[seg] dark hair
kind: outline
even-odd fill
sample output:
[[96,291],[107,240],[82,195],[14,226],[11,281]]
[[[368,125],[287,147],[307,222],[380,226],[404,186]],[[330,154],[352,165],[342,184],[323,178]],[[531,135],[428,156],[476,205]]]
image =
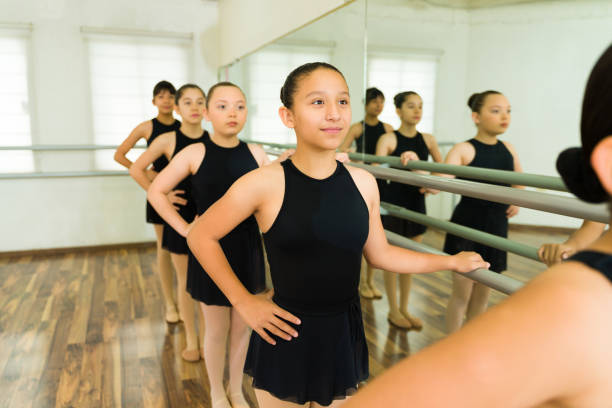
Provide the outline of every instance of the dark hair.
[[159,94],[164,91],[168,91],[171,95],[175,95],[176,94],[176,90],[174,86],[169,82],[164,80],[162,80],[155,85],[153,89],[153,97],[157,96]]
[[493,90],[488,90],[486,91],[472,94],[469,98],[467,104],[470,108],[472,112],[480,113],[486,99],[490,95],[501,95],[501,93],[497,91]]
[[587,83],[583,100],[581,122],[581,135],[582,147],[567,149],[560,154],[557,160],[557,168],[569,190],[582,200],[595,203],[609,201],[609,195],[602,186],[590,163],[590,158],[593,150],[600,141],[612,134],[612,115],[610,111],[612,104],[612,44],[601,56],[592,70]]
[[204,92],[198,85],[190,83],[189,83],[182,85],[177,91],[175,97],[175,103],[178,105],[179,100],[187,89],[195,89],[199,90],[202,94],[204,98],[206,98],[206,94]]
[[366,90],[366,95],[365,102],[366,100],[366,105],[370,103],[373,100],[380,97],[384,100],[385,98],[383,92],[379,90],[379,89],[375,87],[371,87]]
[[246,100],[246,97],[244,93],[240,87],[233,83],[226,81],[222,81],[224,82],[219,82],[213,85],[208,91],[208,97],[206,100],[206,106],[208,109],[209,100],[211,99],[214,92],[217,88],[222,87],[235,87],[244,95]]
[[395,95],[394,98],[394,104],[397,109],[401,109],[402,105],[409,96],[414,95],[420,96],[419,94],[413,91],[405,91],[407,92],[402,92]]
[[307,63],[300,66],[293,70],[287,77],[280,91],[280,98],[282,103],[286,108],[291,109],[293,105],[293,99],[298,87],[298,83],[302,78],[307,76],[316,70],[322,68],[332,70],[340,74],[344,80],[344,76],[337,68],[330,64],[323,62],[313,62],[311,63]]

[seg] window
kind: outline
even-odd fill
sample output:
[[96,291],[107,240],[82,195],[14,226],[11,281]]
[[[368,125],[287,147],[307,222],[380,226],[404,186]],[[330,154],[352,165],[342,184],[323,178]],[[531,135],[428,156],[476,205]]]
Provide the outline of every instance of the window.
[[[177,88],[187,82],[190,75],[190,67],[191,39],[183,38],[142,37],[125,35],[97,34],[88,34],[86,38],[88,43],[94,138],[95,144],[104,145],[119,145],[136,125],[157,115],[157,110],[151,103],[153,86],[161,80],[168,80]],[[112,150],[96,151],[96,168],[101,169],[123,169],[112,158]]]
[[278,115],[278,110],[281,105],[279,94],[285,79],[292,70],[307,62],[331,62],[332,47],[300,45],[273,45],[248,57],[247,68],[247,99],[249,112],[247,123],[247,137],[253,140],[287,144],[296,144],[294,131],[285,127]]
[[377,87],[385,94],[385,108],[379,117],[381,121],[391,124],[396,130],[400,125],[400,121],[395,111],[395,107],[393,103],[393,97],[398,93],[405,91],[415,91],[420,95],[423,101],[423,116],[418,126],[419,131],[433,133],[434,123],[435,89],[438,58],[434,55],[408,55],[399,52],[395,53],[368,54],[368,87]]
[[[0,32],[0,124],[0,146],[32,145],[28,79],[28,53],[29,31],[24,29],[22,33],[16,34]],[[0,173],[11,172],[34,172],[34,161],[32,151],[0,151]]]

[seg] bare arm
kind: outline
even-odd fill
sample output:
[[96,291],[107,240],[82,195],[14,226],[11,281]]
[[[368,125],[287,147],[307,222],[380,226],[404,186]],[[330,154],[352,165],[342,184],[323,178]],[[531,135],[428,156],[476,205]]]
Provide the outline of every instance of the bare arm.
[[426,273],[443,270],[452,270],[460,272],[467,272],[481,268],[488,268],[489,264],[483,261],[479,254],[472,252],[462,252],[454,256],[428,254],[409,250],[391,245],[387,241],[381,221],[379,195],[375,179],[372,175],[364,170],[356,168],[348,168],[368,206],[369,212],[369,235],[364,247],[364,254],[369,264],[374,267],[398,273]]
[[[196,172],[204,157],[205,153],[205,148],[203,143],[195,143],[185,148],[179,152],[159,174],[151,184],[148,190],[147,198],[151,204],[165,221],[176,231],[183,236],[186,236],[189,228],[188,222],[182,218],[177,210],[175,203],[176,194],[179,190],[172,191],[178,184],[188,176]],[[183,206],[187,202],[183,199]]]
[[543,244],[538,251],[539,258],[549,266],[568,258],[575,253],[585,248],[592,243],[602,235],[605,229],[606,224],[587,220],[584,220],[582,226],[572,234],[564,243],[558,244]]
[[362,127],[361,123],[355,123],[350,127],[346,137],[338,149],[341,152],[349,152],[351,145],[356,138],[362,133]]
[[[593,378],[605,378],[603,371],[610,371],[609,339],[612,334],[609,315],[612,305],[612,288],[602,275],[589,270],[580,264],[573,263],[559,266],[544,273],[499,305],[470,322],[459,331],[401,362],[369,384],[346,404],[346,408],[357,407],[490,407],[517,407],[538,406],[548,401],[570,399],[596,383]],[[577,331],[567,321],[580,322],[581,330]],[[591,403],[579,406],[603,406]]]
[[[523,172],[522,166],[519,159],[518,155],[514,147],[508,142],[504,141],[505,145],[511,153],[513,157],[514,171],[517,172]],[[510,205],[506,211],[507,218],[513,217],[519,213],[519,207],[515,205]],[[524,189],[526,186],[516,185],[512,185],[513,188]]]
[[152,130],[152,121],[145,121],[140,124],[135,128],[132,131],[116,150],[114,156],[114,160],[128,169],[130,169],[132,162],[125,155],[134,147],[138,140],[142,138],[146,140],[150,137]]
[[163,155],[167,157],[171,157],[171,152],[174,148],[174,132],[171,132],[158,136],[151,144],[130,167],[129,171],[131,176],[145,191],[149,188],[151,181],[147,175],[146,170],[155,160]]
[[236,309],[242,316],[247,324],[271,345],[276,343],[265,330],[286,340],[297,336],[297,332],[280,318],[299,324],[299,319],[276,305],[265,295],[253,295],[249,293],[234,273],[218,241],[253,213],[257,214],[271,196],[279,195],[275,188],[285,183],[279,183],[278,176],[282,170],[278,165],[270,165],[249,172],[236,181],[221,199],[216,202],[200,217],[194,223],[187,236],[188,245],[202,266]]
[[293,149],[287,149],[281,154],[273,161],[270,160],[267,154],[264,150],[260,145],[256,144],[249,143],[248,147],[251,153],[257,162],[259,167],[261,167],[273,163],[281,162],[285,160],[296,151]]

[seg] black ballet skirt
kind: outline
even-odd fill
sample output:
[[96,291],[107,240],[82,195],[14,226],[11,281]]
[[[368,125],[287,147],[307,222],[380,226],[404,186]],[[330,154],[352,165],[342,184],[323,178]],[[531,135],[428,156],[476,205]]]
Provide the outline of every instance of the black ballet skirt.
[[[189,254],[186,238],[177,233],[169,224],[164,224],[162,239],[162,247],[172,253],[179,254]],[[173,190],[183,190],[184,194],[181,196],[187,200],[187,205],[179,205],[178,213],[187,223],[191,223],[194,219],[196,214],[196,207],[192,195],[189,181],[190,177],[187,177],[178,184]],[[171,157],[173,157],[182,149],[194,143],[203,142],[209,138],[208,132],[204,131],[200,138],[193,139],[189,138],[178,129],[174,132],[176,136],[175,149]]]
[[[170,125],[166,125],[160,122],[157,118],[152,118],[152,132],[150,136],[147,140],[147,147],[149,147],[154,140],[161,134],[179,129],[181,125],[180,121],[176,120]],[[164,224],[164,221],[147,200],[146,205],[146,222],[153,224]],[[161,156],[153,162],[153,170],[159,173],[159,172],[163,170],[168,163],[168,161],[165,156]]]
[[[505,213],[509,205],[463,196],[455,208],[450,221],[465,226],[505,238],[508,236],[508,219]],[[481,255],[484,260],[490,263],[490,270],[500,273],[507,269],[507,252],[457,236],[447,233],[443,251],[452,255],[462,251],[474,251]],[[512,155],[500,140],[494,145],[489,145],[473,139],[468,141],[475,147],[476,153],[474,159],[469,165],[470,166],[514,171],[514,163]],[[509,184],[504,184],[480,181],[482,183],[509,186]]]
[[[425,195],[419,192],[420,187],[396,182],[390,182],[382,187],[381,200],[419,213],[426,214]],[[412,151],[416,153],[421,161],[428,161],[429,150],[420,131],[413,137],[409,137],[402,135],[399,131],[395,131],[397,143],[396,148],[390,155],[399,157],[404,151]],[[381,218],[385,229],[409,238],[412,238],[425,233],[428,228],[424,225],[390,215],[383,215]]]
[[[224,195],[234,182],[246,173],[258,168],[258,164],[246,143],[240,141],[238,145],[230,148],[219,146],[209,139],[204,144],[206,149],[204,157],[196,173],[191,176],[191,191],[197,209],[197,213],[201,215],[213,204]],[[232,269],[238,278],[248,291],[253,294],[259,293],[265,290],[265,267],[263,253],[263,247],[258,226],[254,216],[250,216],[219,241],[222,249]],[[187,290],[194,299],[208,305],[225,306],[231,306],[230,302],[202,267],[195,257],[190,251],[187,278]]]
[[244,371],[253,378],[253,387],[264,390],[282,400],[303,404],[310,401],[325,405],[354,394],[359,384],[369,377],[368,353],[358,292],[358,287],[363,247],[368,236],[369,222],[368,209],[349,172],[341,163],[337,163],[336,171],[329,177],[322,180],[314,179],[300,172],[289,159],[282,163],[285,176],[285,191],[282,206],[276,219],[264,238],[275,294],[272,301],[301,319],[301,324],[293,326],[299,334],[290,341],[275,337],[276,345],[270,345],[254,331],[251,336]]

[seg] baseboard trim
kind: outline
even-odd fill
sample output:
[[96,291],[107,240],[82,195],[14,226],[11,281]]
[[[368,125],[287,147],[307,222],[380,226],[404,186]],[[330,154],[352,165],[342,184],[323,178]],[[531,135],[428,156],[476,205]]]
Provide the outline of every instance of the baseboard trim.
[[536,232],[540,233],[561,234],[569,235],[574,232],[576,228],[565,227],[551,226],[541,225],[519,224],[509,223],[509,231],[524,232]]
[[83,252],[87,251],[91,252],[120,249],[130,249],[156,247],[156,241],[145,241],[147,242],[124,243],[89,246],[66,247],[42,249],[0,252],[0,257],[28,256],[37,255],[54,255],[78,252]]

